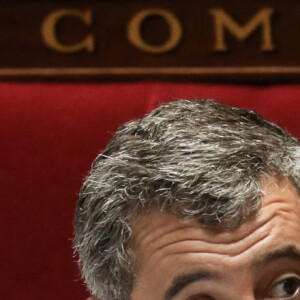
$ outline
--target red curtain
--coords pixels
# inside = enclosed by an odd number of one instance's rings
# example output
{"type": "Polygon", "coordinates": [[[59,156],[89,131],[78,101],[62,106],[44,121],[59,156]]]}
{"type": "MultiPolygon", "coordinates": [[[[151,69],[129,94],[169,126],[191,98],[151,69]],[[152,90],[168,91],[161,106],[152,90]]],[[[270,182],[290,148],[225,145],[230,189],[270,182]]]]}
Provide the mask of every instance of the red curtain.
{"type": "Polygon", "coordinates": [[[132,83],[80,84],[0,83],[1,98],[0,102],[1,172],[1,184],[0,237],[2,245],[0,249],[1,259],[1,299],[44,300],[62,299],[81,300],[87,296],[79,275],[71,249],[73,230],[72,224],[77,194],[94,158],[104,147],[119,125],[129,120],[141,117],[162,102],[174,99],[214,98],[230,105],[254,109],[268,119],[278,123],[300,138],[300,124],[299,120],[300,106],[300,85],[262,86],[242,86],[189,83],[169,83],[142,82],[132,83]]]}

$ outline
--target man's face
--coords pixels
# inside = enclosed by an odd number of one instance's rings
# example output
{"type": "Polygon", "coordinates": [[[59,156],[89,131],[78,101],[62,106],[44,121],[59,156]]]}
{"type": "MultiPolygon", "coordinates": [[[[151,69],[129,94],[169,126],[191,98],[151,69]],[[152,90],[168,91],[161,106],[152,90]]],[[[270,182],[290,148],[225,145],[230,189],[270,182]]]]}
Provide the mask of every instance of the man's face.
{"type": "Polygon", "coordinates": [[[278,181],[274,178],[267,178],[263,184],[265,194],[262,207],[254,218],[247,222],[237,229],[228,231],[204,228],[195,220],[185,221],[174,216],[159,212],[155,212],[141,217],[132,224],[135,241],[134,251],[136,255],[137,277],[130,300],[252,300],[256,299],[293,300],[300,300],[300,201],[296,191],[292,185],[286,181],[278,181]]]}

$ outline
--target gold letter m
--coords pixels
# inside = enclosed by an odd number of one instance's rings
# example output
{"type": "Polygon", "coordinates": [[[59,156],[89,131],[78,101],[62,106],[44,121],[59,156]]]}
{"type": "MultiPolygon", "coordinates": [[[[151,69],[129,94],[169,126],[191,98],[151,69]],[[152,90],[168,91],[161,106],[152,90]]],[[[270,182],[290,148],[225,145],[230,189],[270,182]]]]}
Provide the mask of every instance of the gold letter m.
{"type": "Polygon", "coordinates": [[[247,23],[243,26],[239,25],[235,20],[222,9],[213,9],[209,12],[214,15],[215,32],[216,42],[214,46],[214,51],[223,52],[227,50],[227,47],[225,43],[225,28],[229,31],[239,40],[243,41],[248,37],[261,25],[263,30],[262,40],[262,44],[261,49],[264,51],[270,51],[274,50],[274,46],[272,40],[271,25],[271,21],[270,21],[273,10],[272,8],[263,8],[247,23]]]}

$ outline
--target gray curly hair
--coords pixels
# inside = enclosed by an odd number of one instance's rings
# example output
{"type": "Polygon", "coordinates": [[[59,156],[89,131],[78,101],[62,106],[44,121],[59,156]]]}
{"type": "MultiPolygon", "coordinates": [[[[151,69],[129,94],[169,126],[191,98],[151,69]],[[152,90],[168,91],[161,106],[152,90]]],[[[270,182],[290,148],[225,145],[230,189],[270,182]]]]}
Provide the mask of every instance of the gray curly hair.
{"type": "Polygon", "coordinates": [[[107,300],[129,300],[135,278],[135,260],[131,245],[132,235],[130,224],[135,217],[142,213],[151,211],[155,209],[174,214],[181,218],[195,218],[204,226],[221,226],[224,230],[238,227],[256,213],[260,206],[262,193],[259,182],[263,175],[276,175],[287,178],[300,190],[299,164],[300,152],[300,145],[297,139],[278,126],[267,121],[253,111],[237,108],[231,108],[213,100],[201,100],[195,101],[181,100],[163,104],[142,119],[130,122],[119,128],[104,151],[97,157],[80,191],[76,213],[74,247],[79,256],[79,262],[87,287],[96,298],[107,300]]]}

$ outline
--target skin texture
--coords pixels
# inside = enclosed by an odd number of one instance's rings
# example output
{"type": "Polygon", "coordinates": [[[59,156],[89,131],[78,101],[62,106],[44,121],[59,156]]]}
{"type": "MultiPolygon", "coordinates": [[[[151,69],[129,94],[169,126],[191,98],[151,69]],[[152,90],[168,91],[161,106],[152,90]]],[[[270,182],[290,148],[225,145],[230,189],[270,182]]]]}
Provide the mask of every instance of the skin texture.
{"type": "Polygon", "coordinates": [[[235,230],[226,231],[204,228],[195,220],[183,220],[171,215],[156,211],[141,217],[132,224],[135,243],[134,252],[136,256],[137,276],[133,291],[130,300],[164,300],[164,294],[171,285],[174,278],[178,275],[197,272],[201,270],[218,273],[218,279],[200,280],[189,284],[170,299],[175,300],[228,300],[281,299],[296,300],[300,299],[300,292],[292,296],[293,292],[287,293],[289,285],[300,286],[300,261],[290,258],[283,258],[277,259],[263,265],[258,263],[268,253],[286,246],[293,246],[300,251],[300,203],[299,197],[293,185],[286,180],[279,180],[273,177],[267,177],[262,183],[264,194],[262,206],[256,216],[235,230]],[[290,280],[288,286],[283,283],[275,286],[283,277],[295,278],[290,280]]]}
{"type": "MultiPolygon", "coordinates": [[[[272,177],[266,177],[261,184],[264,194],[262,205],[259,211],[253,218],[236,229],[228,231],[212,228],[204,228],[195,220],[184,220],[172,215],[156,211],[139,217],[132,225],[134,240],[133,250],[136,258],[136,280],[130,300],[165,300],[165,294],[177,276],[201,271],[217,273],[215,278],[194,281],[175,293],[169,300],[264,300],[268,299],[279,300],[300,300],[300,293],[297,289],[300,285],[300,260],[293,257],[280,257],[261,263],[267,254],[287,246],[292,246],[300,252],[300,201],[297,191],[290,182],[272,177]],[[287,286],[282,280],[289,277],[287,286]]],[[[87,300],[96,300],[92,297],[87,300]]]]}

